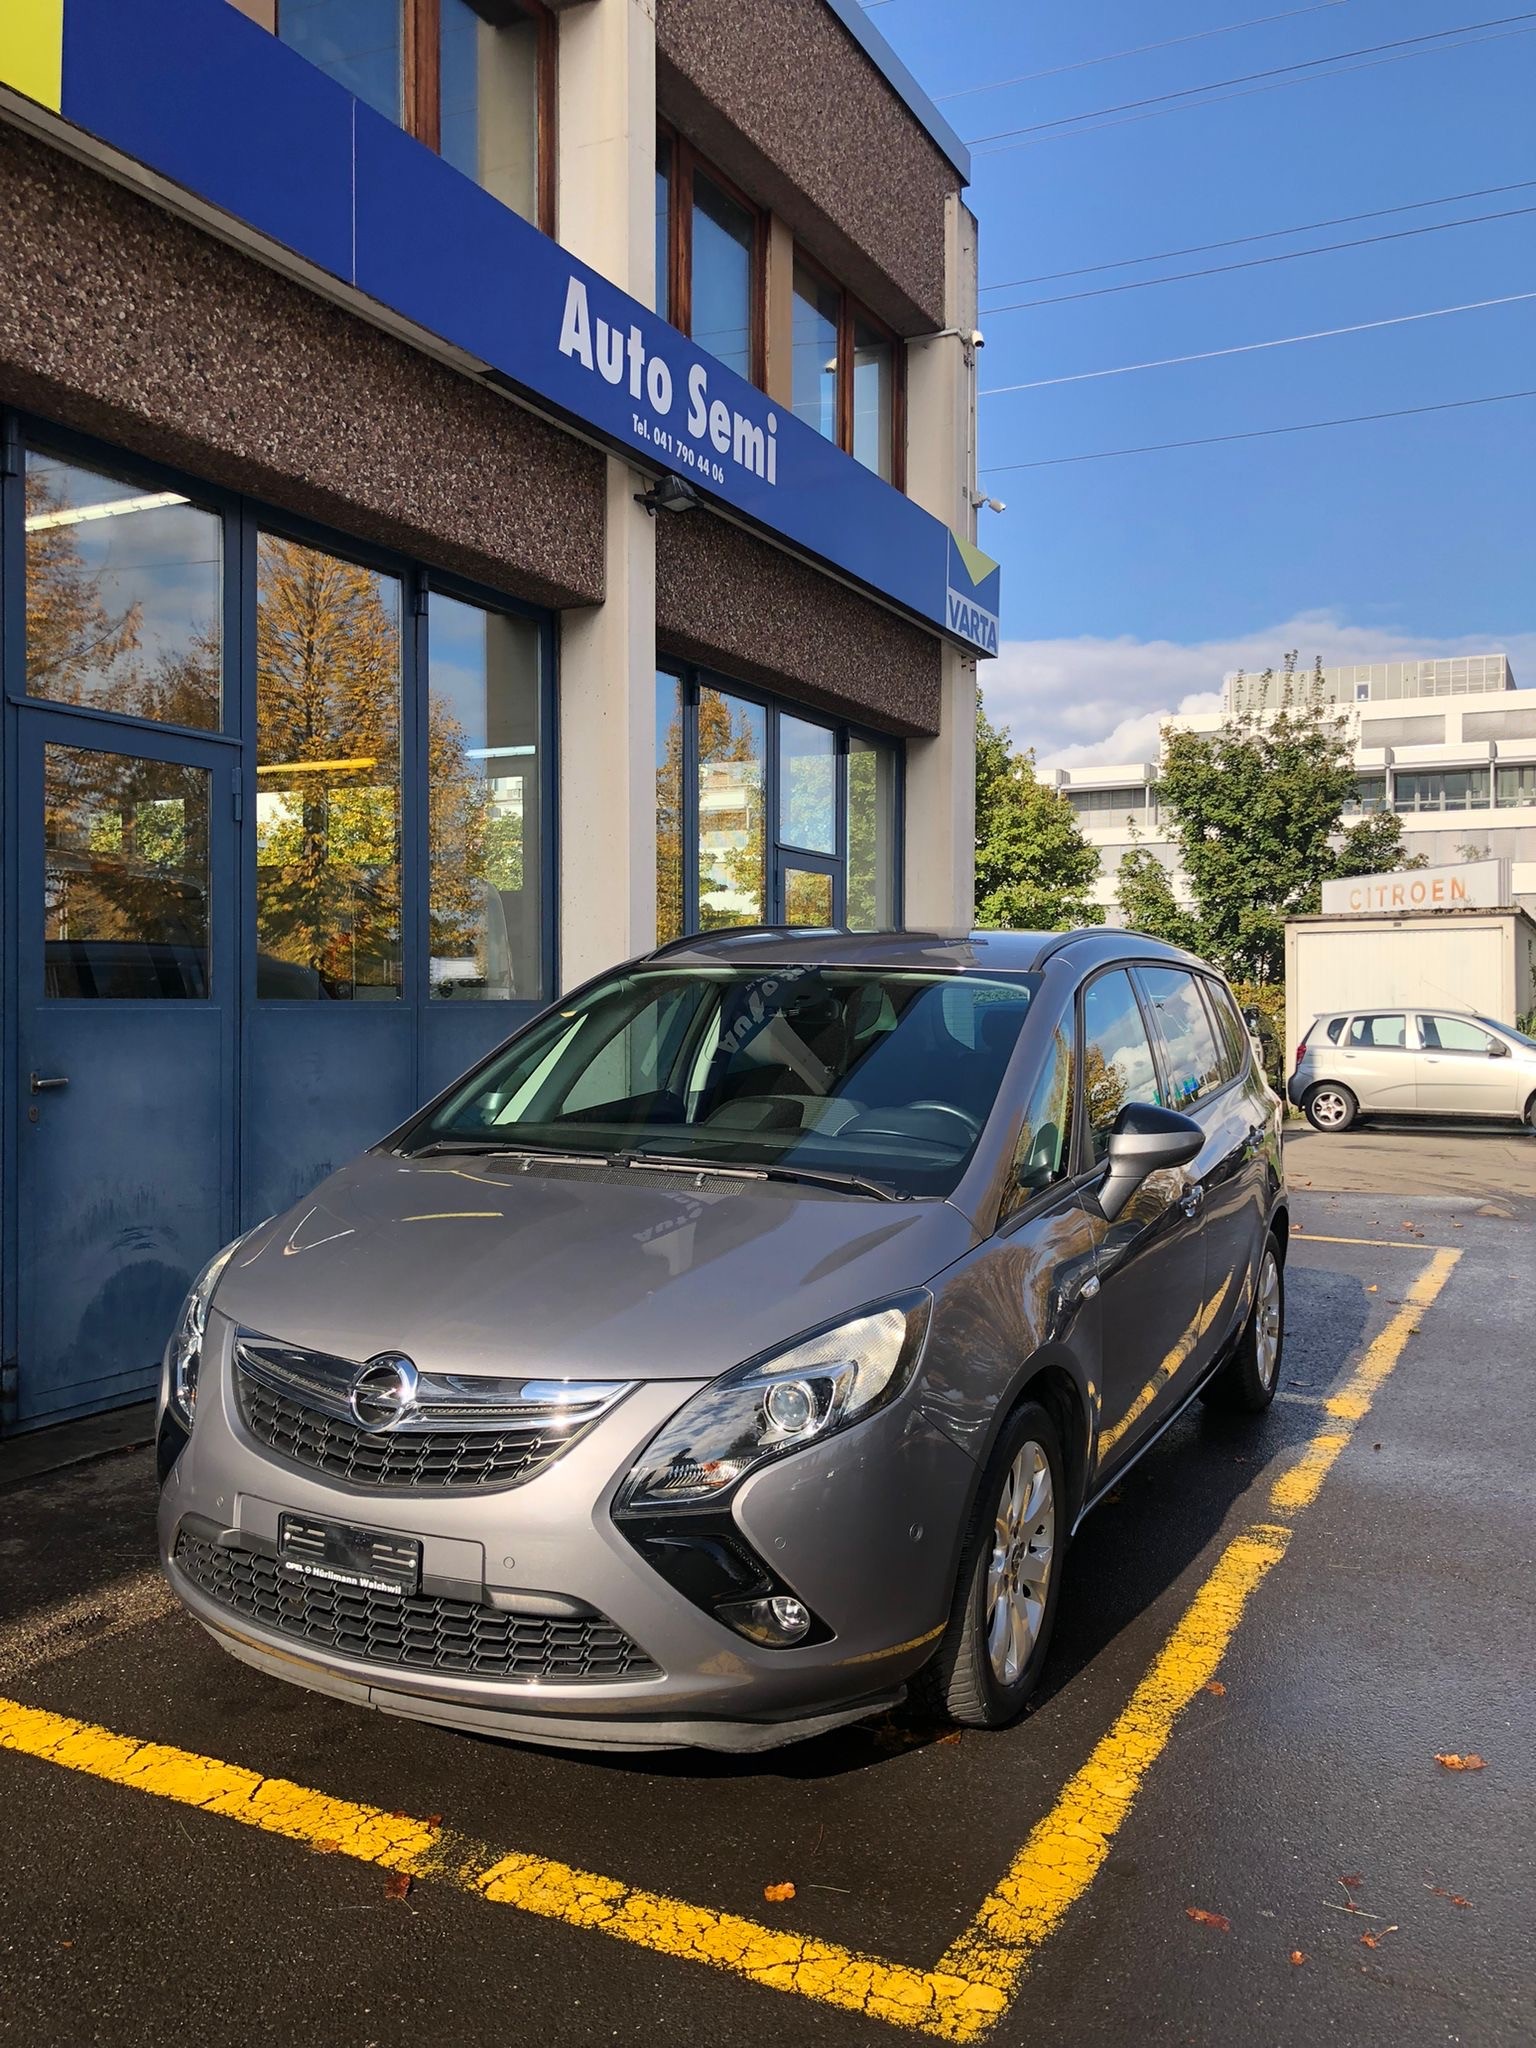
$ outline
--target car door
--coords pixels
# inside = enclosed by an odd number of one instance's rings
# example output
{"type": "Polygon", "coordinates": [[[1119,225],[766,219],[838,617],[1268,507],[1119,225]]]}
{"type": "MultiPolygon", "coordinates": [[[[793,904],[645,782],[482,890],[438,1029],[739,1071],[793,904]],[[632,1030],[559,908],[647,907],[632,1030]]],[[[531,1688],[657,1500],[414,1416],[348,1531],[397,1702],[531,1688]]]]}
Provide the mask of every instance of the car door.
{"type": "MultiPolygon", "coordinates": [[[[1246,1310],[1250,1283],[1256,1268],[1263,1214],[1263,1115],[1238,1077],[1249,1069],[1246,1043],[1239,1061],[1216,1019],[1213,987],[1206,978],[1181,967],[1145,965],[1136,969],[1136,978],[1155,1021],[1172,1105],[1195,1119],[1205,1132],[1205,1144],[1188,1171],[1201,1193],[1199,1216],[1205,1236],[1205,1294],[1199,1325],[1183,1373],[1185,1380],[1208,1364],[1246,1310]]],[[[1177,1400],[1180,1389],[1170,1388],[1169,1401],[1177,1400]]]]}
{"type": "Polygon", "coordinates": [[[1406,1011],[1362,1012],[1351,1017],[1330,1063],[1355,1096],[1362,1111],[1411,1114],[1417,1107],[1416,1051],[1409,1044],[1406,1011]]]}
{"type": "MultiPolygon", "coordinates": [[[[1204,1318],[1205,1240],[1195,1179],[1181,1168],[1152,1173],[1111,1224],[1095,1213],[1097,1275],[1100,1281],[1101,1376],[1097,1443],[1101,1475],[1124,1462],[1155,1426],[1171,1383],[1197,1352],[1204,1318]]],[[[1171,1105],[1154,1049],[1151,1023],[1126,966],[1104,969],[1085,985],[1079,1000],[1079,1161],[1082,1172],[1096,1171],[1106,1162],[1110,1132],[1121,1109],[1133,1101],[1171,1105]]],[[[1090,1181],[1085,1205],[1094,1212],[1090,1181]]]]}
{"type": "Polygon", "coordinates": [[[1520,1078],[1504,1041],[1469,1018],[1451,1013],[1415,1012],[1419,1045],[1415,1057],[1417,1107],[1420,1111],[1476,1117],[1519,1115],[1524,1099],[1517,1099],[1520,1078]]]}

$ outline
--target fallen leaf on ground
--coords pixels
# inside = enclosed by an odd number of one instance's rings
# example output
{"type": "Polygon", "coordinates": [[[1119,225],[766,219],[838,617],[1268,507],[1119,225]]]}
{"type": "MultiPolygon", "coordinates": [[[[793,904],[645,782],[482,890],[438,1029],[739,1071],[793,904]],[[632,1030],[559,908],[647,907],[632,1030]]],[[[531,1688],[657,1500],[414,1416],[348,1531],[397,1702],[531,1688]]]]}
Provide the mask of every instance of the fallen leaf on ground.
{"type": "Polygon", "coordinates": [[[1479,1754],[1436,1753],[1435,1760],[1444,1768],[1454,1771],[1474,1771],[1486,1768],[1485,1760],[1479,1754]]]}
{"type": "Polygon", "coordinates": [[[961,1731],[957,1729],[939,1736],[936,1741],[940,1744],[955,1744],[961,1741],[961,1731]]]}
{"type": "Polygon", "coordinates": [[[1395,1923],[1384,1927],[1375,1932],[1365,1932],[1360,1938],[1360,1944],[1374,1950],[1380,1946],[1386,1935],[1399,1930],[1395,1923]]]}
{"type": "Polygon", "coordinates": [[[1213,1679],[1204,1685],[1203,1690],[1216,1696],[1224,1696],[1227,1689],[1223,1683],[1213,1679]]]}
{"type": "Polygon", "coordinates": [[[1365,1291],[1371,1293],[1375,1293],[1379,1291],[1377,1284],[1371,1284],[1366,1287],[1365,1291]]]}
{"type": "Polygon", "coordinates": [[[60,1940],[57,1944],[59,1947],[68,1949],[74,1946],[73,1940],[60,1940]]]}
{"type": "Polygon", "coordinates": [[[1351,1890],[1358,1888],[1363,1884],[1363,1875],[1357,1873],[1342,1876],[1338,1879],[1338,1883],[1351,1890]]]}
{"type": "Polygon", "coordinates": [[[1220,1931],[1228,1932],[1232,1929],[1228,1916],[1196,1907],[1186,1907],[1186,1914],[1192,1921],[1215,1928],[1220,1931]]]}
{"type": "Polygon", "coordinates": [[[1372,1445],[1372,1450],[1378,1452],[1383,1448],[1382,1443],[1378,1442],[1372,1445]]]}
{"type": "Polygon", "coordinates": [[[411,1889],[412,1879],[407,1873],[398,1872],[392,1874],[385,1879],[384,1892],[386,1899],[399,1901],[407,1898],[411,1889]]]}
{"type": "Polygon", "coordinates": [[[791,1881],[766,1884],[763,1893],[765,1900],[776,1903],[792,1900],[796,1895],[796,1887],[791,1881]]]}
{"type": "Polygon", "coordinates": [[[317,1838],[312,1845],[315,1852],[323,1854],[335,1854],[340,1852],[341,1847],[340,1840],[333,1838],[317,1838]]]}
{"type": "Polygon", "coordinates": [[[1443,1887],[1426,1884],[1426,1889],[1430,1890],[1432,1894],[1446,1899],[1455,1906],[1461,1908],[1470,1908],[1471,1901],[1443,1887]]]}
{"type": "Polygon", "coordinates": [[[1292,1965],[1304,1965],[1308,1959],[1305,1953],[1298,1949],[1290,1952],[1289,1959],[1292,1965]]]}

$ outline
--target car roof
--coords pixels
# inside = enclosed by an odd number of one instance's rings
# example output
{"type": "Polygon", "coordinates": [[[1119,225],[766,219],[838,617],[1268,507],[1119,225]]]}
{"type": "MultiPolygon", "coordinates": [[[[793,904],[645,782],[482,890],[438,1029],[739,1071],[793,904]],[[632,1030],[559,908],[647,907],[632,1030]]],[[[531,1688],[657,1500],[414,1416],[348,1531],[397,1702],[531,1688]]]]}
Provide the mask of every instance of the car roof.
{"type": "Polygon", "coordinates": [[[1099,926],[1058,933],[987,930],[917,930],[856,933],[840,928],[749,926],[692,935],[661,946],[642,958],[682,965],[816,965],[979,973],[1023,973],[1040,971],[1051,960],[1065,955],[1081,970],[1106,962],[1134,959],[1204,965],[1186,953],[1136,933],[1099,926]]]}
{"type": "Polygon", "coordinates": [[[1361,1015],[1394,1014],[1404,1011],[1425,1012],[1434,1015],[1459,1017],[1481,1022],[1487,1021],[1480,1012],[1443,1002],[1418,999],[1361,1003],[1338,1010],[1318,1013],[1318,1021],[1324,1021],[1361,1015]]]}

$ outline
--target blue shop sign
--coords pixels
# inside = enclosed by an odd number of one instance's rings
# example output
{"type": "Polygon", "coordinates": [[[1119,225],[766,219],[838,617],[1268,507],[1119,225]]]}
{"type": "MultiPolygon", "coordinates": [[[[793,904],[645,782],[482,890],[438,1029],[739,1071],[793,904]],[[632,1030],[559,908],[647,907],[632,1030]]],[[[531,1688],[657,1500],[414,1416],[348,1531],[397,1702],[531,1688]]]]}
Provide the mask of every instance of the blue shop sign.
{"type": "Polygon", "coordinates": [[[675,472],[724,507],[976,652],[998,652],[998,565],[763,393],[221,0],[64,0],[62,116],[480,362],[498,382],[658,472],[675,472]]]}

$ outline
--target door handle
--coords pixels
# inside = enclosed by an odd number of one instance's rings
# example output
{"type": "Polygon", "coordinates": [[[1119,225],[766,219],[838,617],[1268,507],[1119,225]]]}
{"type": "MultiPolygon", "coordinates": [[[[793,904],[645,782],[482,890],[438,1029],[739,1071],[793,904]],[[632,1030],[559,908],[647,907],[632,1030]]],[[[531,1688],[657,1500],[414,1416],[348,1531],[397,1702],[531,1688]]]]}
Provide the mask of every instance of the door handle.
{"type": "Polygon", "coordinates": [[[64,1076],[46,1077],[33,1070],[29,1078],[30,1092],[35,1095],[47,1091],[65,1088],[69,1085],[69,1077],[64,1076]]]}
{"type": "Polygon", "coordinates": [[[1180,1201],[1179,1205],[1186,1216],[1192,1218],[1197,1214],[1204,1200],[1205,1192],[1204,1185],[1197,1183],[1187,1191],[1180,1201]]]}

